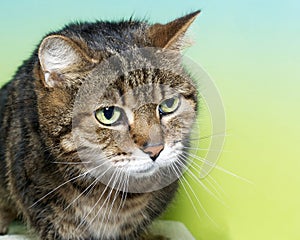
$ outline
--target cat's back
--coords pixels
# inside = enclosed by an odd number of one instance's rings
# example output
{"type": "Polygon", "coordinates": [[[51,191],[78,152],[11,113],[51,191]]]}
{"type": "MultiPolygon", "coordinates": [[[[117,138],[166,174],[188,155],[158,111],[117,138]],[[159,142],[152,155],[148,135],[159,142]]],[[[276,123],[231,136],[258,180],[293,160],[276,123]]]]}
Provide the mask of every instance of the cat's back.
{"type": "Polygon", "coordinates": [[[17,71],[13,78],[0,89],[0,163],[1,167],[0,176],[4,177],[6,166],[10,160],[9,155],[14,145],[21,139],[23,139],[24,133],[28,131],[28,128],[33,129],[32,126],[36,126],[38,120],[36,108],[37,108],[36,95],[34,85],[34,79],[32,75],[34,59],[34,53],[29,60],[25,61],[17,71]]]}
{"type": "MultiPolygon", "coordinates": [[[[0,180],[2,184],[5,180],[6,167],[4,154],[4,150],[5,138],[4,140],[5,132],[5,128],[7,127],[7,123],[9,122],[6,112],[7,111],[5,106],[6,106],[8,95],[8,90],[9,84],[5,84],[0,91],[0,180]]],[[[0,187],[0,193],[1,191],[1,185],[0,187]]]]}

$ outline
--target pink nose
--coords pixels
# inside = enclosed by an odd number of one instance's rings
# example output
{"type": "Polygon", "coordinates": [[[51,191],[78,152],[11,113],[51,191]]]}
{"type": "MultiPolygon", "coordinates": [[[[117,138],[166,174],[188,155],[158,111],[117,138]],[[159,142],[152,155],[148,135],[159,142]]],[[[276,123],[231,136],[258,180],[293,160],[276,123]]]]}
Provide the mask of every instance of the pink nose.
{"type": "Polygon", "coordinates": [[[155,161],[161,152],[164,148],[164,145],[163,144],[160,144],[156,145],[149,145],[144,148],[143,149],[144,152],[148,154],[153,161],[155,161]]]}

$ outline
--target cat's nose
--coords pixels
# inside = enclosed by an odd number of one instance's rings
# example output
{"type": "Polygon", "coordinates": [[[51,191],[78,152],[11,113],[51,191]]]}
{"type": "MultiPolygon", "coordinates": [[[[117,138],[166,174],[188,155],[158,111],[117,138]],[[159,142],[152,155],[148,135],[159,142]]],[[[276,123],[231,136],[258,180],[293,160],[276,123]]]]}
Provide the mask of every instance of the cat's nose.
{"type": "Polygon", "coordinates": [[[155,161],[161,152],[164,148],[164,145],[160,143],[161,144],[153,144],[144,146],[142,150],[149,155],[152,160],[155,161]]]}

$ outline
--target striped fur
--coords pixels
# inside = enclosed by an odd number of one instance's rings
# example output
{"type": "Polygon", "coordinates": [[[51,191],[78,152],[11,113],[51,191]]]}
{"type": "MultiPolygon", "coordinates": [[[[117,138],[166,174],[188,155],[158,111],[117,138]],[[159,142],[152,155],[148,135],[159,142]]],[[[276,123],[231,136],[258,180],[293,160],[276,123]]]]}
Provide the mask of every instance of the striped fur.
{"type": "MultiPolygon", "coordinates": [[[[108,240],[141,239],[148,225],[164,211],[175,195],[178,184],[176,179],[167,185],[149,192],[129,192],[120,174],[115,176],[113,186],[104,183],[97,178],[101,172],[93,171],[88,172],[89,168],[97,166],[97,162],[85,164],[80,154],[98,152],[104,153],[106,165],[115,169],[126,161],[135,172],[135,164],[144,159],[148,160],[148,155],[140,150],[148,143],[164,142],[164,149],[155,163],[161,161],[162,166],[167,166],[176,161],[176,157],[187,142],[197,109],[197,92],[193,83],[182,67],[178,64],[179,48],[184,33],[199,12],[196,12],[164,25],[160,24],[150,25],[144,22],[134,21],[85,23],[72,24],[59,31],[48,34],[32,55],[18,70],[13,79],[0,90],[0,233],[5,234],[9,223],[20,215],[42,240],[93,240],[104,239],[108,240]],[[101,92],[98,84],[103,82],[103,68],[102,63],[124,51],[132,51],[136,53],[131,60],[136,62],[143,61],[148,64],[148,68],[138,69],[125,74],[121,74],[101,92]],[[102,108],[108,104],[122,106],[127,123],[116,127],[109,127],[99,124],[94,115],[94,104],[102,108]],[[140,54],[132,50],[145,47],[168,48],[178,52],[174,59],[166,57],[162,62],[167,64],[160,69],[151,67],[156,60],[147,60],[140,54]],[[165,117],[159,115],[158,106],[162,101],[175,94],[180,96],[181,104],[176,113],[165,117]],[[94,103],[90,104],[77,97],[87,82],[95,84],[87,98],[94,103]],[[78,145],[74,136],[74,131],[83,138],[78,145]],[[164,67],[174,69],[167,72],[164,67]],[[173,91],[165,90],[165,85],[173,91]]],[[[130,184],[137,187],[157,184],[163,178],[159,169],[151,175],[145,175],[137,180],[133,179],[130,184]]],[[[120,55],[120,70],[131,64],[120,55]]]]}

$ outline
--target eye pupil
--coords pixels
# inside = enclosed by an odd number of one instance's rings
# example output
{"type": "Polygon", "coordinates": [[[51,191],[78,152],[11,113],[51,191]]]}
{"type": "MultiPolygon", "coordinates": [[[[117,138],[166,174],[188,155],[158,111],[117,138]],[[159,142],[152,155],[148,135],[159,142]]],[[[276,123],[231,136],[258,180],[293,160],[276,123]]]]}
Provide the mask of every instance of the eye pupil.
{"type": "Polygon", "coordinates": [[[97,109],[94,113],[95,114],[95,118],[102,124],[108,126],[116,125],[121,124],[122,117],[123,111],[119,107],[115,106],[108,106],[110,107],[105,107],[97,109]]]}
{"type": "Polygon", "coordinates": [[[165,103],[168,108],[171,108],[173,106],[175,99],[174,98],[170,98],[170,99],[165,100],[165,103]]]}
{"type": "Polygon", "coordinates": [[[170,98],[163,101],[159,106],[159,112],[160,116],[161,116],[173,113],[175,111],[176,111],[180,103],[180,101],[179,97],[175,97],[177,96],[170,98]]]}
{"type": "Polygon", "coordinates": [[[110,120],[112,118],[114,111],[114,107],[113,106],[111,107],[106,107],[103,111],[103,113],[106,119],[110,120]]]}

